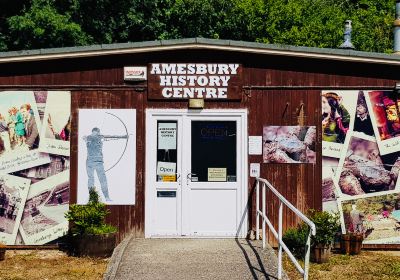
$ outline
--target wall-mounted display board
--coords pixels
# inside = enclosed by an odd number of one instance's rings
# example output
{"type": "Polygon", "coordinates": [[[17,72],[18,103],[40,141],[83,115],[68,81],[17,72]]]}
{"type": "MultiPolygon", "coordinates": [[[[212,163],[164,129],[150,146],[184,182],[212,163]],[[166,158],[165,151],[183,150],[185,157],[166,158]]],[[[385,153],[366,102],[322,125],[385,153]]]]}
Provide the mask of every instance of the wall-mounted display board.
{"type": "Polygon", "coordinates": [[[136,179],[136,109],[80,109],[78,123],[79,127],[78,138],[78,193],[77,200],[78,204],[87,204],[89,196],[89,188],[95,188],[99,194],[102,201],[108,205],[135,205],[136,179]]]}
{"type": "Polygon", "coordinates": [[[229,63],[153,63],[148,66],[148,98],[153,100],[184,99],[197,98],[211,100],[241,100],[242,92],[242,74],[243,70],[241,64],[229,63]]]}
{"type": "Polygon", "coordinates": [[[69,165],[71,126],[71,94],[67,91],[2,91],[0,95],[0,241],[10,245],[41,245],[52,241],[66,234],[68,227],[68,223],[64,215],[68,211],[69,203],[69,165]]]}
{"type": "Polygon", "coordinates": [[[322,194],[324,211],[340,211],[343,232],[358,232],[363,233],[366,244],[387,244],[400,243],[400,183],[398,179],[400,168],[400,112],[399,101],[392,91],[375,91],[365,90],[361,91],[322,91],[322,107],[323,173],[322,194]]]}

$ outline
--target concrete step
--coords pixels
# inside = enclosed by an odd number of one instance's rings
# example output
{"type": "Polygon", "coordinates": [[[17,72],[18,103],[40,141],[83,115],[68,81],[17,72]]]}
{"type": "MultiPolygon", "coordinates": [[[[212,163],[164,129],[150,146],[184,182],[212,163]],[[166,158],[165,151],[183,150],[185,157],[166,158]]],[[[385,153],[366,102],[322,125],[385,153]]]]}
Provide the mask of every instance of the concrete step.
{"type": "MultiPolygon", "coordinates": [[[[104,279],[110,280],[119,279],[123,280],[132,279],[138,280],[147,279],[239,279],[276,279],[277,273],[277,258],[272,248],[268,246],[263,251],[261,242],[242,239],[142,239],[126,238],[116,249],[111,259],[104,279]]],[[[288,279],[286,275],[282,279],[288,279]]]]}

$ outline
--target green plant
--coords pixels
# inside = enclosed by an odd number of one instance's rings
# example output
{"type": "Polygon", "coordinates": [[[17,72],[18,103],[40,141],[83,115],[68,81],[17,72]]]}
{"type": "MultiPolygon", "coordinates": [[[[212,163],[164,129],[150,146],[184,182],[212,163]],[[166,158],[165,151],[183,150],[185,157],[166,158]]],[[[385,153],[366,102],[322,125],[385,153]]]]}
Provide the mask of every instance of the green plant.
{"type": "Polygon", "coordinates": [[[113,226],[105,223],[105,218],[110,212],[106,208],[105,204],[99,201],[99,197],[95,189],[91,188],[89,192],[89,201],[87,205],[71,205],[69,210],[65,216],[72,224],[71,228],[71,232],[73,235],[92,234],[103,234],[116,232],[118,230],[113,226]]]}
{"type": "Polygon", "coordinates": [[[335,235],[339,228],[339,217],[338,213],[334,214],[328,212],[315,210],[314,209],[310,209],[307,214],[308,218],[315,224],[316,228],[316,235],[311,237],[312,244],[313,246],[317,245],[328,246],[332,244],[334,240],[335,235]]]}
{"type": "Polygon", "coordinates": [[[303,258],[305,254],[305,248],[309,231],[309,227],[306,224],[302,223],[295,228],[291,228],[287,229],[282,238],[283,241],[296,258],[303,258]]]}

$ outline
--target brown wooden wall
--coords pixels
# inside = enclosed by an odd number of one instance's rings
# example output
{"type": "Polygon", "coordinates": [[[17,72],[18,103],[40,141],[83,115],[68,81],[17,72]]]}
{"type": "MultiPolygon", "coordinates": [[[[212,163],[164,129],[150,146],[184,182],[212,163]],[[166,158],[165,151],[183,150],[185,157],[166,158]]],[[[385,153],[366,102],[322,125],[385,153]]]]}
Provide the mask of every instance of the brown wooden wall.
{"type": "MultiPolygon", "coordinates": [[[[186,51],[172,51],[144,54],[120,55],[23,63],[3,64],[0,68],[0,90],[39,90],[72,90],[72,115],[73,135],[71,143],[71,203],[76,202],[77,176],[77,113],[79,108],[137,108],[137,153],[136,206],[110,206],[111,214],[108,220],[120,229],[120,240],[132,232],[138,237],[144,237],[145,139],[145,108],[187,108],[187,101],[171,102],[147,101],[146,83],[123,84],[123,66],[144,65],[154,62],[226,62],[242,63],[244,69],[243,96],[242,101],[220,102],[206,102],[206,108],[248,108],[248,135],[262,135],[263,125],[298,125],[297,111],[303,102],[306,117],[305,125],[315,125],[318,129],[317,164],[261,164],[261,176],[267,179],[290,201],[302,211],[312,208],[320,209],[322,204],[321,191],[322,170],[321,149],[321,128],[320,93],[321,89],[351,89],[386,88],[393,87],[397,77],[398,69],[394,66],[354,63],[324,60],[204,50],[190,50],[186,51]]],[[[255,227],[254,179],[249,179],[249,214],[250,230],[255,227]]],[[[277,203],[273,200],[268,203],[269,214],[277,223],[277,203]]],[[[285,211],[284,226],[294,226],[297,222],[295,216],[285,211]]],[[[262,162],[262,156],[249,156],[249,162],[262,162]]]]}

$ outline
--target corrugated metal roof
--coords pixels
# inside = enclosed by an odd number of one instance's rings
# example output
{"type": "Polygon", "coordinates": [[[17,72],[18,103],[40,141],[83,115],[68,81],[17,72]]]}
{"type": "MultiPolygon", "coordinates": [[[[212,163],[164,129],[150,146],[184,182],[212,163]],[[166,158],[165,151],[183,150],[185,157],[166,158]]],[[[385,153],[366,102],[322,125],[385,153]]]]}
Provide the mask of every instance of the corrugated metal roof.
{"type": "Polygon", "coordinates": [[[0,63],[29,61],[84,57],[134,53],[139,53],[161,51],[183,49],[205,49],[244,52],[265,54],[327,59],[359,62],[389,64],[400,65],[400,55],[396,54],[391,54],[364,52],[351,50],[320,48],[291,46],[287,45],[278,45],[241,41],[198,38],[153,41],[107,44],[72,47],[42,49],[5,52],[0,52],[0,63]]]}

